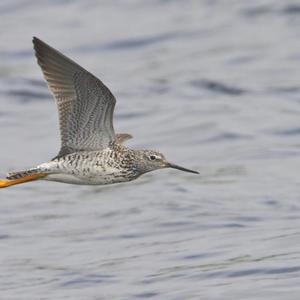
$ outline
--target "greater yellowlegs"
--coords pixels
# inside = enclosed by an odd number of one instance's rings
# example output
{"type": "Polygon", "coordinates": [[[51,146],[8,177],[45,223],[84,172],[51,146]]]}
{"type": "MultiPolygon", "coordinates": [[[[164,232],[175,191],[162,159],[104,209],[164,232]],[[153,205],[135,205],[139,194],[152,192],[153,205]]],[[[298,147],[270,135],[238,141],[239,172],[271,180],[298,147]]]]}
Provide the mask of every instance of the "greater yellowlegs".
{"type": "Polygon", "coordinates": [[[131,181],[148,172],[163,168],[172,168],[197,174],[199,173],[168,162],[162,154],[156,151],[148,150],[136,150],[125,147],[123,142],[133,137],[129,134],[115,134],[113,126],[113,113],[116,100],[112,93],[99,79],[65,56],[39,39],[34,36],[33,41],[36,56],[50,90],[55,98],[58,107],[61,142],[61,148],[57,156],[49,162],[42,163],[36,167],[23,171],[8,173],[6,180],[0,180],[0,187],[6,187],[17,184],[40,179],[76,184],[91,185],[101,185],[131,181]]]}

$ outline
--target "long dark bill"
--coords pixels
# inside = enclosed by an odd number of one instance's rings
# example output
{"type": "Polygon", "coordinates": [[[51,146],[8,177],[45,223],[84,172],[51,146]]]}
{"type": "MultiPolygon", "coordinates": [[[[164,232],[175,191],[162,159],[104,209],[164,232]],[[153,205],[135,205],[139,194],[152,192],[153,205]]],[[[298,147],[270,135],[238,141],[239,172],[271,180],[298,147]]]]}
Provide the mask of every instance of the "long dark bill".
{"type": "Polygon", "coordinates": [[[169,162],[168,167],[176,169],[183,171],[192,173],[197,174],[199,174],[199,172],[184,168],[180,166],[170,163],[169,162]]]}

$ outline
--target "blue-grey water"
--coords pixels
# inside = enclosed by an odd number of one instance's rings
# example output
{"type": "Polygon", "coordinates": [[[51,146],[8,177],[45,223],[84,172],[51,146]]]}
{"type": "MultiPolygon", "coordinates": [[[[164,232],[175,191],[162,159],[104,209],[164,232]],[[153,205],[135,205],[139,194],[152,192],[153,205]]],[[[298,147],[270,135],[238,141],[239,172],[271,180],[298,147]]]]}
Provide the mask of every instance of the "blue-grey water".
{"type": "Polygon", "coordinates": [[[51,159],[60,149],[56,107],[47,88],[33,54],[31,39],[35,35],[62,51],[102,79],[110,88],[118,100],[115,115],[116,132],[129,132],[135,137],[127,143],[130,147],[160,149],[171,161],[201,172],[199,176],[174,170],[162,170],[148,174],[131,183],[102,187],[76,186],[41,181],[0,190],[0,300],[42,300],[47,299],[98,300],[157,299],[161,300],[238,299],[299,299],[300,287],[300,7],[299,1],[256,0],[252,1],[224,0],[180,1],[146,0],[62,1],[3,0],[0,4],[0,176],[11,170],[21,170],[51,159]]]}

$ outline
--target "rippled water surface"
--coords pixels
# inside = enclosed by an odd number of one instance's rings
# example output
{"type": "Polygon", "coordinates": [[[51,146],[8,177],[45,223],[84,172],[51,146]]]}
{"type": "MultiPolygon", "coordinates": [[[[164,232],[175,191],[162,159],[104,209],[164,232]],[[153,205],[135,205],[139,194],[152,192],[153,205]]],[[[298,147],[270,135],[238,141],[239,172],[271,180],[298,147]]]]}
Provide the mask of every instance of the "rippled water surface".
{"type": "Polygon", "coordinates": [[[199,176],[174,170],[162,170],[148,174],[131,183],[102,187],[76,186],[45,182],[37,182],[0,190],[0,299],[10,300],[27,299],[98,299],[161,299],[165,300],[202,299],[299,299],[300,286],[300,6],[297,1],[237,1],[232,0],[174,1],[119,0],[111,1],[7,1],[0,2],[0,144],[1,177],[9,170],[21,170],[51,159],[59,149],[59,139],[56,108],[44,82],[33,55],[31,40],[34,34],[57,48],[97,75],[111,88],[118,100],[115,116],[116,131],[132,133],[135,138],[127,143],[130,147],[160,149],[171,161],[201,172],[199,176]]]}

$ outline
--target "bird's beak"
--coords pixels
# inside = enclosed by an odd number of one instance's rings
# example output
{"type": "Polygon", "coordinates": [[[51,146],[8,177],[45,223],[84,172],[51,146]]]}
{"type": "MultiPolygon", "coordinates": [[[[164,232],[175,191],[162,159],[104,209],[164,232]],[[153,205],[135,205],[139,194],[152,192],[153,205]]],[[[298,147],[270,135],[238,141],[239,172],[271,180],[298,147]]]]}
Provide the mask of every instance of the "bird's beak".
{"type": "Polygon", "coordinates": [[[166,167],[177,169],[183,171],[192,173],[197,174],[199,174],[199,172],[184,168],[175,164],[169,163],[167,163],[166,167]]]}

